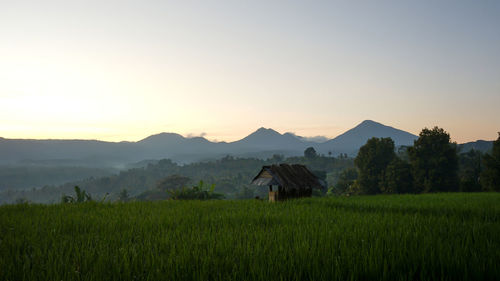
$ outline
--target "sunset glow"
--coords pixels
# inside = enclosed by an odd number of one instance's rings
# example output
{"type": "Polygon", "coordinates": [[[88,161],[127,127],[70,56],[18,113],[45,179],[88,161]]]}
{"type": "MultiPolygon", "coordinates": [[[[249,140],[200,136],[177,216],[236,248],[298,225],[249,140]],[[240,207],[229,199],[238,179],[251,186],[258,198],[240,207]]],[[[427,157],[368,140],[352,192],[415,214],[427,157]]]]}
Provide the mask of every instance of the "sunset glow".
{"type": "Polygon", "coordinates": [[[114,141],[129,140],[135,141],[159,132],[174,132],[189,136],[206,134],[207,139],[231,141],[241,138],[262,126],[306,136],[324,135],[334,137],[368,118],[416,134],[424,127],[439,126],[450,132],[454,141],[462,142],[495,138],[500,128],[500,3],[495,1],[416,1],[411,5],[401,5],[399,1],[367,2],[360,4],[326,1],[289,2],[273,1],[217,1],[209,4],[204,1],[42,1],[11,1],[0,6],[0,138],[29,138],[98,139],[114,141]]]}

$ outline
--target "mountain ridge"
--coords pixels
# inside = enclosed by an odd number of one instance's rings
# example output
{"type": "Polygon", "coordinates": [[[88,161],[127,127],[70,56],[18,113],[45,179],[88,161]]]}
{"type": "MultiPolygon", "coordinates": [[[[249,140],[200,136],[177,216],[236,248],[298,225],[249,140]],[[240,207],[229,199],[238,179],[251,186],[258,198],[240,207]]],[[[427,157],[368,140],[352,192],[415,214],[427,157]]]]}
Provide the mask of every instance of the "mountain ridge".
{"type": "MultiPolygon", "coordinates": [[[[417,136],[405,131],[370,120],[364,120],[353,128],[344,132],[336,137],[323,142],[308,141],[306,137],[301,137],[289,132],[282,134],[271,128],[261,127],[240,140],[229,142],[214,142],[200,136],[194,137],[186,137],[176,133],[166,132],[152,135],[135,142],[113,142],[97,140],[84,140],[74,139],[70,140],[56,139],[41,140],[31,139],[10,139],[0,138],[0,164],[14,164],[29,161],[44,161],[58,159],[77,160],[86,165],[116,166],[141,161],[145,159],[158,159],[169,158],[180,163],[186,163],[230,155],[246,157],[269,157],[273,154],[282,154],[286,156],[293,156],[302,155],[304,150],[308,147],[314,147],[318,153],[332,155],[343,153],[354,156],[359,148],[371,137],[391,137],[394,141],[396,146],[407,145],[412,145],[417,136]]],[[[481,143],[476,145],[471,143],[463,146],[466,150],[470,147],[486,147],[489,145],[481,143]]]]}
{"type": "Polygon", "coordinates": [[[325,149],[333,150],[333,154],[338,151],[340,153],[354,154],[369,138],[376,137],[380,138],[383,137],[391,137],[393,140],[396,146],[408,145],[412,145],[414,140],[418,139],[418,136],[405,131],[370,120],[365,120],[353,128],[328,141],[321,144],[320,149],[324,152],[325,149]]]}

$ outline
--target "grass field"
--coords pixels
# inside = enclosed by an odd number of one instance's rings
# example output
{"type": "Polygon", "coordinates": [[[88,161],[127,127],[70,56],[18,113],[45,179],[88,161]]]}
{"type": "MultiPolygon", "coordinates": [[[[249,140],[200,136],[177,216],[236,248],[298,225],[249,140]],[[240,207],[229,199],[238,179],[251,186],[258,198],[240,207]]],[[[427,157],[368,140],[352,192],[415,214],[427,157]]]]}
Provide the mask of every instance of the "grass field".
{"type": "Polygon", "coordinates": [[[0,207],[0,280],[375,280],[498,280],[500,276],[500,193],[462,194],[447,194],[368,196],[324,198],[310,198],[272,204],[258,200],[236,201],[182,201],[48,205],[13,205],[0,207]]]}

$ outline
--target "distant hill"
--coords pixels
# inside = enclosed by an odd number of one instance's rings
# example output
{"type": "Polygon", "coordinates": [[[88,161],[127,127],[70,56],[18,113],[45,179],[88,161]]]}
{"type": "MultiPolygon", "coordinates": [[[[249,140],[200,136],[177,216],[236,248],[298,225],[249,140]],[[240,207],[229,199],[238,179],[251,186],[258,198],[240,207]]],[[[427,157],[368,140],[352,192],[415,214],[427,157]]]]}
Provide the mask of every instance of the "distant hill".
{"type": "Polygon", "coordinates": [[[121,163],[129,160],[126,154],[130,153],[133,143],[122,142],[116,143],[92,140],[40,140],[18,139],[0,139],[0,164],[35,164],[43,162],[46,167],[49,162],[56,166],[71,163],[70,166],[109,166],[115,163],[121,163]]]}
{"type": "MultiPolygon", "coordinates": [[[[287,156],[302,155],[304,150],[310,146],[314,147],[318,152],[327,155],[330,151],[334,156],[344,152],[354,157],[360,147],[371,137],[391,137],[395,142],[396,146],[407,145],[412,145],[417,136],[407,132],[369,120],[365,120],[358,125],[333,139],[322,142],[318,142],[322,137],[310,138],[298,136],[292,133],[286,133],[282,134],[270,128],[260,128],[243,139],[232,142],[212,142],[202,137],[187,138],[181,135],[173,133],[162,133],[150,136],[137,142],[109,142],[93,140],[42,140],[8,139],[0,138],[0,165],[22,165],[105,167],[126,168],[129,163],[136,163],[145,159],[154,160],[169,158],[180,163],[187,163],[218,158],[228,155],[250,157],[265,158],[277,153],[287,156]]],[[[472,148],[483,150],[491,149],[491,142],[485,141],[462,144],[462,151],[472,148]]]]}
{"type": "Polygon", "coordinates": [[[323,143],[318,146],[320,152],[327,153],[330,151],[335,155],[341,153],[346,153],[351,155],[355,155],[360,147],[365,144],[367,140],[373,137],[389,137],[393,139],[396,146],[409,145],[413,145],[414,140],[415,140],[419,137],[413,134],[370,120],[366,120],[358,125],[333,139],[323,143]]]}
{"type": "Polygon", "coordinates": [[[310,144],[309,142],[300,140],[298,137],[290,133],[281,134],[272,129],[260,128],[259,129],[246,137],[242,139],[228,144],[229,151],[233,153],[251,152],[268,151],[275,151],[290,152],[303,151],[306,146],[310,144]]]}
{"type": "Polygon", "coordinates": [[[473,149],[476,150],[480,151],[484,153],[490,152],[493,146],[493,141],[478,140],[474,142],[468,142],[463,144],[459,144],[458,148],[460,153],[468,152],[469,151],[473,149]]]}
{"type": "Polygon", "coordinates": [[[134,144],[135,153],[130,155],[130,158],[138,161],[145,159],[156,159],[171,158],[179,162],[191,162],[213,157],[217,155],[222,155],[224,143],[219,143],[211,142],[202,137],[187,138],[175,133],[162,133],[156,135],[150,136],[134,144]]]}

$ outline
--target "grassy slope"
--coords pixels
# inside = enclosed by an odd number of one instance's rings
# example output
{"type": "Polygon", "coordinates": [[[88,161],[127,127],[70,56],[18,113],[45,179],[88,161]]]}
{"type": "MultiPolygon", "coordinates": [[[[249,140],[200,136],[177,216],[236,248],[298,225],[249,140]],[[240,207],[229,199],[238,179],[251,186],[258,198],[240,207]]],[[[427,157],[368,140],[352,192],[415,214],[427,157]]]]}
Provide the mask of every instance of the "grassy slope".
{"type": "Polygon", "coordinates": [[[368,280],[372,279],[403,280],[432,279],[455,280],[496,279],[500,274],[500,193],[483,193],[479,194],[442,194],[301,199],[275,204],[253,200],[243,201],[173,202],[143,202],[119,204],[32,205],[0,206],[0,280],[333,280],[368,280]]]}

